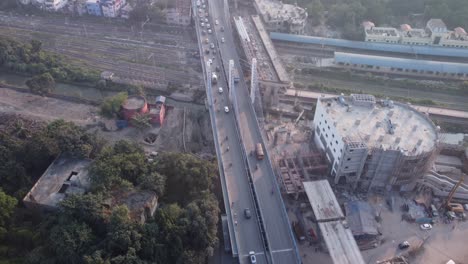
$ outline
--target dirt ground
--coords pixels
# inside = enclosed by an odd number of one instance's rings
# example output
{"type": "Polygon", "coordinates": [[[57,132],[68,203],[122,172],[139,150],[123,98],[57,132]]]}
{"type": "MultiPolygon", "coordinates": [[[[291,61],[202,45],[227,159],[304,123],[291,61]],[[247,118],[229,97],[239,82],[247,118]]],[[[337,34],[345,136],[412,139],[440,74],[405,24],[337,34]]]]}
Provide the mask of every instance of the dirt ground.
{"type": "Polygon", "coordinates": [[[82,126],[95,124],[99,121],[98,108],[90,105],[82,104],[46,97],[20,92],[5,88],[0,88],[0,112],[14,113],[32,117],[49,122],[56,119],[63,119],[68,121],[72,121],[77,124],[82,126]]]}
{"type": "Polygon", "coordinates": [[[384,243],[374,249],[362,251],[362,254],[366,263],[376,263],[376,261],[383,260],[396,254],[403,254],[404,252],[399,251],[397,247],[399,243],[415,236],[425,241],[420,251],[410,255],[409,263],[414,264],[445,264],[448,260],[452,259],[458,264],[468,264],[468,253],[466,249],[466,245],[468,234],[468,222],[459,220],[456,220],[450,224],[446,224],[442,221],[438,221],[433,225],[433,229],[426,231],[420,229],[419,224],[415,223],[410,223],[401,220],[401,216],[400,205],[403,203],[401,197],[396,197],[394,212],[390,211],[383,199],[377,199],[371,200],[371,204],[373,205],[377,212],[381,212],[382,223],[381,224],[381,231],[383,235],[384,243]]]}
{"type": "Polygon", "coordinates": [[[175,107],[169,107],[163,127],[155,127],[142,131],[132,127],[128,127],[117,131],[104,131],[101,124],[107,120],[98,115],[99,108],[91,105],[71,102],[64,100],[46,97],[20,92],[6,88],[0,88],[0,112],[17,114],[48,122],[59,119],[70,121],[85,127],[91,132],[96,132],[108,141],[113,142],[124,139],[131,140],[142,144],[147,151],[185,151],[209,156],[214,155],[213,139],[211,129],[208,112],[198,109],[175,107]],[[152,144],[144,143],[144,139],[150,133],[157,135],[156,140],[152,144]],[[185,130],[184,127],[184,110],[185,112],[185,130]],[[185,137],[185,144],[184,148],[183,140],[185,137]]]}

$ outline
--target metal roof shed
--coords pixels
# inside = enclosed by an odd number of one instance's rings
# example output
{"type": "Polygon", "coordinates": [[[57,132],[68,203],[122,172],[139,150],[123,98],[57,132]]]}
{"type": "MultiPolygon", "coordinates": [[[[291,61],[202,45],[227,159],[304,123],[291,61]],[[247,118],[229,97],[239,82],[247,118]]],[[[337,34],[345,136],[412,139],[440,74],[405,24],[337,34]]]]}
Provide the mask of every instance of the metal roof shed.
{"type": "Polygon", "coordinates": [[[380,234],[377,228],[377,224],[375,218],[375,211],[369,203],[361,201],[351,201],[345,204],[346,217],[348,224],[354,236],[376,236],[380,234]]]}

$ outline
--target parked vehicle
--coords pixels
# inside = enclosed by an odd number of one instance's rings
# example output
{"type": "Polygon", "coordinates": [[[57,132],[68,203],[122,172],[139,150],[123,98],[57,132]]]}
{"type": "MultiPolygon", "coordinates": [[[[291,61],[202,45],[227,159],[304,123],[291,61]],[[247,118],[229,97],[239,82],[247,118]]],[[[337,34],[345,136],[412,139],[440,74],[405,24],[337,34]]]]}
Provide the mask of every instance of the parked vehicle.
{"type": "Polygon", "coordinates": [[[224,108],[225,113],[229,113],[229,108],[230,107],[226,106],[224,108]]]}
{"type": "Polygon", "coordinates": [[[212,81],[213,83],[217,83],[218,78],[216,74],[217,73],[212,73],[212,81]]]}
{"type": "Polygon", "coordinates": [[[220,87],[219,86],[218,91],[220,94],[223,93],[223,89],[224,88],[220,87]]]}
{"type": "Polygon", "coordinates": [[[431,230],[432,229],[432,225],[430,224],[426,224],[428,223],[420,225],[421,230],[431,230]]]}
{"type": "Polygon", "coordinates": [[[398,245],[399,249],[404,250],[402,249],[406,249],[410,247],[410,245],[408,241],[405,241],[403,242],[398,245]]]}
{"type": "Polygon", "coordinates": [[[449,203],[448,205],[448,209],[453,212],[456,213],[463,213],[464,211],[463,205],[458,203],[449,203]]]}

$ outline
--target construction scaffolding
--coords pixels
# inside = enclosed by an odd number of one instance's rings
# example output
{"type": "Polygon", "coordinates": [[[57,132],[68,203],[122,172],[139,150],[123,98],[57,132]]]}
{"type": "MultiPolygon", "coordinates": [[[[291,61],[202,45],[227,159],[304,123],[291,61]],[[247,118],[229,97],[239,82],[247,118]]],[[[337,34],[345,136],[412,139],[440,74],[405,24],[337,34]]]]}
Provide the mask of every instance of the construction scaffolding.
{"type": "Polygon", "coordinates": [[[284,189],[287,194],[293,194],[297,195],[304,192],[303,182],[320,178],[327,173],[328,167],[325,157],[320,152],[303,154],[299,154],[292,156],[283,156],[277,159],[276,163],[280,174],[284,189]]]}

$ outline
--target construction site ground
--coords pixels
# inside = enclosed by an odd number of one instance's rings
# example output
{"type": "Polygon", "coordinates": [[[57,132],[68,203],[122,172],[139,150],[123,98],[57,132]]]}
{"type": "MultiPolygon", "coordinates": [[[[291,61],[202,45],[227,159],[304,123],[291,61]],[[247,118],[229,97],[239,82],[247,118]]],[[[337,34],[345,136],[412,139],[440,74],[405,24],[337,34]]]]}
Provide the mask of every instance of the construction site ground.
{"type": "Polygon", "coordinates": [[[369,201],[381,216],[381,228],[383,243],[376,248],[368,250],[362,251],[362,254],[366,263],[375,263],[379,261],[385,260],[397,255],[408,255],[410,264],[443,264],[452,259],[458,264],[468,264],[468,253],[466,250],[466,237],[468,237],[468,222],[459,220],[455,220],[451,223],[447,224],[440,219],[434,224],[432,230],[421,230],[420,225],[416,223],[412,223],[402,220],[402,212],[399,207],[406,201],[401,197],[395,196],[394,212],[390,210],[383,197],[375,196],[377,197],[370,197],[369,201]],[[413,246],[406,250],[398,250],[398,244],[406,240],[413,246]],[[415,237],[424,241],[420,249],[415,248],[415,245],[409,240],[414,240],[415,237]]]}
{"type": "MultiPolygon", "coordinates": [[[[410,264],[444,264],[451,259],[457,263],[468,264],[468,251],[466,251],[466,237],[468,237],[468,223],[457,219],[448,224],[444,223],[443,219],[439,219],[433,226],[432,230],[421,230],[420,225],[402,220],[402,212],[399,207],[404,204],[414,204],[413,197],[403,197],[398,194],[394,194],[394,200],[393,211],[389,208],[384,197],[380,195],[369,196],[335,189],[335,193],[341,205],[350,200],[362,200],[367,201],[374,207],[376,214],[380,214],[381,220],[379,224],[382,236],[380,236],[381,244],[374,248],[361,251],[365,262],[369,264],[373,264],[399,256],[405,256],[410,264]],[[403,250],[398,250],[398,244],[404,241],[409,241],[411,245],[409,249],[403,250]]],[[[283,118],[271,118],[265,127],[267,134],[267,145],[273,163],[276,167],[279,174],[281,170],[278,166],[278,159],[293,159],[299,155],[309,153],[313,153],[317,151],[313,143],[310,121],[302,120],[295,124],[295,119],[283,118]]],[[[290,222],[297,222],[302,220],[306,230],[311,228],[318,234],[317,225],[310,221],[312,217],[312,210],[305,194],[297,196],[290,194],[283,195],[290,222]]],[[[298,241],[299,250],[304,264],[314,263],[327,264],[333,264],[331,258],[320,243],[311,243],[307,241],[298,241]]],[[[326,178],[326,172],[322,175],[305,175],[304,181],[326,178]]],[[[419,214],[423,214],[424,208],[414,205],[419,214]]]]}
{"type": "Polygon", "coordinates": [[[85,127],[91,132],[97,131],[100,135],[108,141],[113,142],[124,139],[131,140],[141,143],[147,151],[183,151],[195,153],[202,155],[213,155],[213,143],[209,118],[207,112],[199,107],[174,107],[170,106],[164,123],[162,127],[154,127],[142,131],[132,127],[127,127],[123,129],[115,131],[104,131],[103,124],[109,121],[99,115],[99,108],[95,106],[31,94],[5,88],[0,88],[0,113],[5,114],[18,114],[27,117],[48,122],[58,119],[75,122],[78,125],[85,127]],[[151,133],[156,135],[156,140],[150,144],[145,143],[144,139],[151,133]],[[184,126],[184,111],[185,113],[185,129],[184,126]]]}

